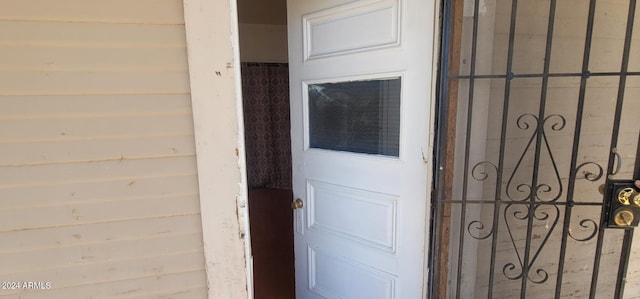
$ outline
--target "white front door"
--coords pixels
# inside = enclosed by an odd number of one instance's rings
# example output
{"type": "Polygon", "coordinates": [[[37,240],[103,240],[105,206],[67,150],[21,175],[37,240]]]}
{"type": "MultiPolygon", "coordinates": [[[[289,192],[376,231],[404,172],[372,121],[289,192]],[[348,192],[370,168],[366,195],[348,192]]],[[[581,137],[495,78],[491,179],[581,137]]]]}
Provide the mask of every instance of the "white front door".
{"type": "Polygon", "coordinates": [[[300,199],[304,205],[294,211],[296,272],[296,293],[298,299],[317,298],[420,298],[424,295],[427,242],[431,151],[429,142],[432,128],[433,45],[436,4],[432,1],[416,0],[288,0],[288,18],[294,198],[300,199]]]}

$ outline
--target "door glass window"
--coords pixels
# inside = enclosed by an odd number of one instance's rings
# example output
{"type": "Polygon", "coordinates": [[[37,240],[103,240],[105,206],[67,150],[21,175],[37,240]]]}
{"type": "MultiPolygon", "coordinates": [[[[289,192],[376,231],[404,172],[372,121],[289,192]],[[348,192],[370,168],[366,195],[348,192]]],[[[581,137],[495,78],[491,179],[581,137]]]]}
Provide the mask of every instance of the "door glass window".
{"type": "Polygon", "coordinates": [[[369,80],[332,83],[308,84],[309,130],[309,147],[314,148],[399,157],[401,78],[369,80]]]}

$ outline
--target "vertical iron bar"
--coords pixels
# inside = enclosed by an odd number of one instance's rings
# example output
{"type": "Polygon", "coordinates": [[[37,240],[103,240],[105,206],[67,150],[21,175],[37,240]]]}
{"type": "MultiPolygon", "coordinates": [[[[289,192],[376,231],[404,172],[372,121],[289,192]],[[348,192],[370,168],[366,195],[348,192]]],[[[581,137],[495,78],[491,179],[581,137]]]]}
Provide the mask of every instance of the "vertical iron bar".
{"type": "Polygon", "coordinates": [[[634,230],[632,226],[631,228],[625,229],[622,246],[622,250],[619,265],[618,275],[616,283],[615,293],[614,298],[618,299],[622,299],[624,292],[624,288],[626,281],[626,275],[628,267],[628,262],[630,257],[631,251],[631,246],[634,230]]]}
{"type": "Polygon", "coordinates": [[[464,248],[464,231],[466,216],[466,206],[468,187],[469,157],[473,113],[475,76],[476,66],[478,31],[478,26],[479,0],[474,0],[474,7],[472,39],[472,43],[470,65],[469,94],[467,110],[466,138],[464,147],[465,151],[463,179],[463,185],[460,224],[460,226],[458,260],[456,291],[456,298],[460,298],[460,293],[462,273],[462,267],[464,248]]]}
{"type": "MultiPolygon", "coordinates": [[[[627,250],[624,254],[624,260],[621,259],[621,264],[624,263],[624,269],[620,269],[621,273],[620,275],[625,275],[624,279],[619,279],[618,283],[622,282],[626,282],[626,275],[631,252],[631,243],[633,238],[634,228],[632,228],[627,232],[625,232],[625,237],[624,241],[629,243],[627,244],[623,244],[623,250],[627,250]]],[[[634,169],[632,179],[635,180],[640,180],[640,136],[639,136],[637,145],[634,169]]],[[[619,289],[620,291],[616,298],[621,298],[624,294],[624,284],[620,284],[616,289],[617,290],[619,289]]]]}
{"type": "MultiPolygon", "coordinates": [[[[493,283],[495,272],[497,241],[498,229],[502,192],[502,180],[504,165],[504,159],[506,144],[506,140],[508,116],[511,80],[512,79],[506,77],[503,105],[501,131],[498,168],[496,180],[496,187],[495,191],[496,199],[493,217],[493,228],[491,255],[489,267],[490,271],[488,286],[488,298],[493,298],[493,283]]],[[[506,74],[512,74],[513,57],[515,36],[516,18],[518,0],[513,0],[512,3],[509,34],[508,48],[506,70],[506,74]]]]}
{"type": "Polygon", "coordinates": [[[589,76],[589,64],[593,33],[593,25],[595,14],[596,0],[590,0],[583,56],[582,71],[583,75],[580,82],[579,96],[576,117],[576,122],[574,130],[574,136],[570,170],[570,174],[567,191],[567,204],[565,211],[558,267],[555,294],[555,298],[559,299],[561,295],[561,290],[566,252],[567,243],[570,226],[571,218],[576,177],[576,170],[580,142],[582,121],[583,117],[587,83],[589,76]]]}
{"type": "MultiPolygon", "coordinates": [[[[623,105],[630,52],[631,42],[636,6],[636,0],[630,0],[628,14],[625,38],[621,67],[617,99],[613,129],[610,149],[616,148],[619,134],[619,127],[623,105]]],[[[602,217],[596,250],[596,259],[594,262],[590,293],[590,298],[595,298],[600,262],[600,257],[602,249],[604,231],[602,227],[603,220],[602,217]]],[[[615,156],[610,152],[607,173],[611,173],[613,171],[615,156]]],[[[619,275],[617,278],[618,281],[622,279],[619,275]]]]}
{"type": "Polygon", "coordinates": [[[638,139],[636,158],[633,175],[633,180],[640,180],[640,133],[638,139]]]}
{"type": "MultiPolygon", "coordinates": [[[[637,150],[635,164],[633,174],[633,180],[640,180],[640,133],[639,135],[637,147],[637,150]]],[[[632,247],[629,244],[628,248],[632,247]]]]}
{"type": "MultiPolygon", "coordinates": [[[[627,250],[625,264],[624,262],[625,267],[623,275],[626,275],[628,264],[629,259],[631,251],[631,241],[632,243],[634,229],[632,227],[627,237],[625,233],[625,241],[628,240],[629,244],[627,245],[623,245],[623,248],[627,250]]],[[[635,159],[635,164],[633,174],[633,180],[640,180],[640,137],[639,135],[637,146],[637,151],[635,159]]],[[[621,289],[619,298],[622,298],[622,295],[624,295],[624,284],[619,287],[620,291],[621,289]]],[[[626,276],[624,280],[626,283],[626,276]]]]}
{"type": "Polygon", "coordinates": [[[532,179],[529,211],[525,244],[525,252],[523,260],[523,269],[521,287],[521,298],[526,299],[526,291],[529,272],[529,262],[532,232],[533,228],[533,221],[535,218],[535,203],[537,196],[538,173],[540,161],[542,140],[543,141],[545,112],[547,97],[547,88],[548,84],[550,63],[556,7],[557,0],[551,0],[550,5],[545,54],[544,67],[542,80],[540,104],[538,116],[538,121],[535,152],[532,179]]]}
{"type": "MultiPolygon", "coordinates": [[[[599,269],[603,243],[605,228],[604,230],[605,214],[603,208],[599,225],[598,237],[597,238],[595,255],[594,264],[592,271],[592,277],[591,281],[589,299],[595,299],[599,269]]],[[[608,170],[607,173],[611,173],[608,170]]]]}

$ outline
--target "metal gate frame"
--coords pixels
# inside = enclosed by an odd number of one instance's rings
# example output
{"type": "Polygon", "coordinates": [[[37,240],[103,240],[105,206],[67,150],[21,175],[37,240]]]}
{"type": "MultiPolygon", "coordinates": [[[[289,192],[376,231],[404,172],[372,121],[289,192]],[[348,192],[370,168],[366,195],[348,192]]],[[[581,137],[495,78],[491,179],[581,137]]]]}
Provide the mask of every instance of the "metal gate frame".
{"type": "MultiPolygon", "coordinates": [[[[518,78],[539,78],[543,81],[538,115],[528,114],[519,116],[535,119],[536,128],[527,148],[535,146],[534,172],[532,178],[530,196],[525,199],[502,198],[501,192],[496,192],[496,199],[492,201],[496,212],[503,206],[524,204],[530,212],[540,205],[564,206],[564,220],[562,224],[562,238],[555,289],[555,298],[560,298],[568,237],[574,238],[569,231],[572,208],[580,205],[603,206],[605,203],[577,202],[573,200],[574,183],[582,167],[593,167],[598,170],[585,179],[595,181],[606,175],[615,173],[619,160],[616,156],[619,128],[614,124],[610,146],[611,150],[606,169],[594,162],[578,163],[577,153],[580,143],[582,116],[588,79],[592,77],[618,77],[619,81],[614,123],[620,123],[627,76],[640,76],[640,72],[629,72],[628,68],[634,19],[637,1],[630,0],[620,72],[593,72],[589,70],[596,0],[589,0],[589,9],[581,73],[550,73],[550,60],[553,38],[556,5],[559,0],[550,0],[544,67],[543,73],[512,73],[517,8],[519,0],[512,0],[511,17],[509,33],[507,65],[504,74],[476,74],[476,58],[478,39],[478,18],[479,0],[474,0],[474,15],[469,75],[458,75],[460,53],[463,0],[442,0],[439,73],[437,96],[436,141],[434,171],[435,177],[432,194],[431,237],[429,265],[429,298],[446,298],[448,262],[452,257],[448,256],[450,237],[460,237],[460,245],[464,247],[463,228],[458,236],[452,236],[450,232],[451,203],[462,205],[461,227],[465,227],[465,205],[469,202],[464,195],[460,201],[452,199],[453,173],[453,154],[455,150],[456,117],[458,92],[457,79],[466,79],[469,83],[469,110],[473,107],[474,79],[504,79],[505,83],[502,128],[499,160],[497,164],[487,161],[479,162],[493,167],[497,174],[496,190],[500,191],[502,179],[510,175],[502,172],[504,161],[506,120],[508,113],[511,80],[518,78]],[[568,77],[580,78],[579,96],[571,162],[571,171],[566,188],[567,199],[563,203],[553,200],[543,201],[536,197],[538,162],[545,145],[546,139],[544,122],[555,121],[563,127],[566,119],[559,115],[545,115],[546,90],[549,78],[568,77]]],[[[634,227],[625,228],[614,298],[622,298],[634,227]]],[[[598,237],[589,298],[595,298],[605,226],[604,208],[598,224],[593,219],[594,233],[585,240],[598,237]]],[[[521,281],[520,297],[525,299],[529,271],[539,251],[533,252],[530,247],[533,217],[528,216],[527,238],[521,275],[513,278],[521,281]]],[[[488,297],[492,296],[496,249],[496,232],[482,238],[492,238],[491,258],[488,297]]],[[[465,145],[464,188],[466,188],[471,168],[468,147],[471,134],[467,134],[465,145]]],[[[457,274],[456,299],[460,296],[461,267],[457,267],[457,274]]],[[[633,179],[640,179],[640,158],[636,158],[633,179]]],[[[467,127],[471,125],[472,110],[468,111],[467,127]]],[[[459,266],[462,258],[462,249],[456,258],[459,266]]],[[[499,216],[494,212],[494,229],[499,216]]],[[[640,157],[640,145],[636,156],[640,157]]]]}

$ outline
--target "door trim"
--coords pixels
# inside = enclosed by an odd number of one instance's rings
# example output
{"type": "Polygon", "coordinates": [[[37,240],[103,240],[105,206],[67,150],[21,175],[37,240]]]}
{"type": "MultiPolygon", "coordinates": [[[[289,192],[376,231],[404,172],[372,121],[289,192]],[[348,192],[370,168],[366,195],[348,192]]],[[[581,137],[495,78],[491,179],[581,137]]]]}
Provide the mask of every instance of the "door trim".
{"type": "Polygon", "coordinates": [[[202,226],[204,256],[209,298],[253,298],[252,266],[249,232],[243,121],[238,40],[237,9],[235,0],[220,1],[200,0],[183,0],[192,109],[195,132],[195,140],[197,169],[202,226]]]}
{"type": "MultiPolygon", "coordinates": [[[[441,78],[442,74],[447,73],[449,68],[456,69],[460,67],[462,28],[464,1],[454,1],[450,7],[450,1],[440,0],[441,7],[440,12],[441,20],[439,26],[439,55],[437,59],[438,70],[435,74],[438,84],[435,97],[437,115],[434,127],[435,131],[434,166],[433,171],[434,177],[433,181],[431,207],[432,226],[430,242],[430,251],[435,253],[429,257],[429,265],[434,266],[441,263],[448,264],[449,258],[450,219],[451,215],[450,206],[437,199],[441,195],[444,199],[452,198],[456,131],[458,88],[457,81],[448,81],[441,78]],[[441,103],[440,99],[442,92],[447,92],[447,103],[441,103]],[[451,39],[445,39],[445,33],[451,30],[451,39]],[[436,225],[437,219],[443,220],[444,225],[436,225]],[[445,17],[451,14],[451,18],[445,17]]],[[[430,298],[446,298],[448,268],[444,267],[432,267],[429,279],[430,298]]]]}

